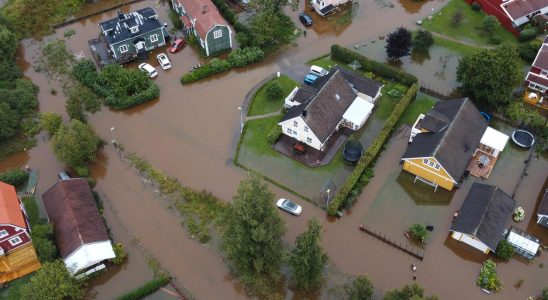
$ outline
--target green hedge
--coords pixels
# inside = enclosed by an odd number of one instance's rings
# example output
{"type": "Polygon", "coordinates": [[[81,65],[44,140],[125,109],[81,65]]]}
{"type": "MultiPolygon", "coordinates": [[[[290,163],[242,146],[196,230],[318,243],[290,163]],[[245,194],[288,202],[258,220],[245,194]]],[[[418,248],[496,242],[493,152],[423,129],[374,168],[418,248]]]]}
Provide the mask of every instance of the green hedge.
{"type": "Polygon", "coordinates": [[[400,82],[408,86],[410,86],[418,81],[417,77],[411,74],[405,72],[397,68],[365,57],[358,53],[336,44],[331,46],[331,56],[336,59],[347,64],[351,63],[355,60],[360,64],[362,69],[366,72],[372,72],[382,77],[400,82]]]}
{"type": "Polygon", "coordinates": [[[215,58],[208,63],[197,69],[182,76],[181,83],[185,84],[200,80],[211,76],[220,73],[230,70],[232,68],[238,68],[261,61],[264,57],[264,52],[260,49],[256,47],[249,47],[247,48],[243,48],[237,49],[231,52],[226,60],[222,60],[215,58]]]}
{"type": "Polygon", "coordinates": [[[136,300],[144,298],[144,297],[153,293],[168,283],[169,283],[170,279],[169,277],[159,277],[161,278],[154,279],[146,283],[142,286],[117,298],[119,300],[136,300]]]}
{"type": "Polygon", "coordinates": [[[269,130],[269,131],[267,135],[267,140],[268,140],[270,144],[274,144],[282,134],[282,128],[280,125],[276,124],[269,130]]]}
{"type": "Polygon", "coordinates": [[[12,185],[16,187],[23,184],[27,181],[29,175],[27,172],[20,169],[14,168],[16,169],[11,169],[2,173],[0,173],[0,181],[12,185]]]}
{"type": "Polygon", "coordinates": [[[401,98],[383,127],[379,134],[365,153],[360,159],[352,173],[348,177],[343,185],[335,197],[329,204],[327,211],[329,215],[336,216],[339,210],[345,203],[349,194],[356,184],[364,172],[374,160],[384,144],[389,137],[394,127],[412,100],[416,97],[419,87],[418,83],[413,83],[405,95],[401,98]]]}

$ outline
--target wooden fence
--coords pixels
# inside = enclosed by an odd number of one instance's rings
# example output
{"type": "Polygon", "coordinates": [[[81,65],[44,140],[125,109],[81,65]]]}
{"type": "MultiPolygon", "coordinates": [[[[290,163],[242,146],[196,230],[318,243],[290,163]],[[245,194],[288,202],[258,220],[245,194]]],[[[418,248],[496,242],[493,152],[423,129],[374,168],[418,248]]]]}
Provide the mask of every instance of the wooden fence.
{"type": "Polygon", "coordinates": [[[403,245],[399,242],[396,242],[391,240],[381,233],[378,233],[369,229],[369,228],[361,224],[359,227],[360,230],[396,248],[407,254],[420,260],[421,261],[423,260],[424,256],[423,254],[419,253],[419,251],[413,248],[411,248],[407,245],[403,245]]]}

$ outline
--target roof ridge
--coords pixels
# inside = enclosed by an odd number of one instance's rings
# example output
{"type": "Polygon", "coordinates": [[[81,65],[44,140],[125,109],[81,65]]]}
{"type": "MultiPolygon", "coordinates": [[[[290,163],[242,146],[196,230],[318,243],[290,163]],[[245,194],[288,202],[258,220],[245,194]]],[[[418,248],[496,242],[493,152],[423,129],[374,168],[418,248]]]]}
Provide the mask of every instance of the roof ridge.
{"type": "MultiPolygon", "coordinates": [[[[67,185],[69,181],[76,180],[77,180],[81,178],[73,178],[75,179],[65,180],[61,180],[57,183],[62,185],[61,186],[63,191],[63,200],[65,204],[70,212],[71,217],[71,221],[75,224],[74,225],[78,232],[78,236],[80,241],[83,246],[84,242],[81,235],[81,230],[79,225],[75,218],[74,211],[72,205],[67,204],[71,201],[67,201],[67,191],[63,182],[67,182],[67,185]]],[[[81,179],[81,180],[85,180],[83,179],[81,179]]]]}
{"type": "Polygon", "coordinates": [[[483,221],[486,215],[490,208],[495,195],[498,189],[498,187],[493,185],[481,184],[482,185],[489,188],[492,192],[487,204],[485,207],[485,209],[482,214],[478,224],[474,231],[474,235],[476,235],[479,229],[483,223],[483,221]]]}
{"type": "Polygon", "coordinates": [[[463,109],[463,108],[469,99],[470,98],[464,98],[464,100],[458,110],[453,119],[447,127],[446,125],[447,129],[445,133],[444,133],[441,140],[436,147],[431,155],[435,157],[442,144],[444,144],[449,133],[454,127],[455,122],[460,115],[463,109]]]}
{"type": "Polygon", "coordinates": [[[306,107],[305,106],[305,110],[309,108],[312,103],[318,98],[318,96],[333,79],[338,73],[339,75],[339,70],[337,69],[330,77],[327,81],[317,92],[308,103],[306,107]]]}

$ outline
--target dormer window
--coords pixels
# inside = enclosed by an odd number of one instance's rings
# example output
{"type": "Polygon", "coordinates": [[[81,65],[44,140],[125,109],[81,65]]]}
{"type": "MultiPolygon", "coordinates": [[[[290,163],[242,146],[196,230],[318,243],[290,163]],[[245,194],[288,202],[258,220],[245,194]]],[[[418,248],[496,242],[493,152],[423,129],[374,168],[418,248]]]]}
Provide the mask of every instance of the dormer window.
{"type": "Polygon", "coordinates": [[[139,30],[138,26],[133,26],[135,27],[130,27],[130,32],[133,33],[138,33],[139,31],[139,30]]]}

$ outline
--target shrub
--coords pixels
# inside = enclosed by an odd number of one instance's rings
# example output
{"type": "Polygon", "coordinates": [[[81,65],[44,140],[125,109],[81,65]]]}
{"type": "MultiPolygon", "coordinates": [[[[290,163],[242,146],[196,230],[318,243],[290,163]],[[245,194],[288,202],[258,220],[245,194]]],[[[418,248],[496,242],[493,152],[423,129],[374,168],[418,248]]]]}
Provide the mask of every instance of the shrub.
{"type": "Polygon", "coordinates": [[[528,62],[528,63],[532,63],[536,57],[537,53],[543,43],[539,40],[535,39],[527,43],[522,43],[518,45],[519,56],[524,60],[528,62]]]}
{"type": "Polygon", "coordinates": [[[274,144],[282,134],[282,128],[281,126],[276,124],[270,129],[267,135],[267,139],[270,144],[274,144]]]}
{"type": "Polygon", "coordinates": [[[51,137],[55,134],[62,124],[62,118],[59,114],[51,112],[46,112],[41,114],[41,127],[46,130],[49,134],[51,137]]]}
{"type": "Polygon", "coordinates": [[[461,24],[464,18],[463,12],[459,10],[454,13],[451,18],[451,25],[454,27],[459,27],[461,24]]]}
{"type": "Polygon", "coordinates": [[[116,265],[120,265],[124,263],[127,256],[127,254],[125,251],[122,243],[116,243],[113,245],[113,249],[115,254],[115,258],[113,258],[110,260],[112,263],[116,265]]]}
{"type": "Polygon", "coordinates": [[[171,10],[169,10],[168,16],[174,27],[174,28],[178,29],[182,29],[183,28],[183,24],[179,16],[175,11],[171,10]]]}
{"type": "Polygon", "coordinates": [[[347,285],[344,287],[346,295],[349,300],[368,300],[372,299],[374,289],[372,283],[368,277],[364,276],[357,276],[353,281],[351,285],[347,285]]]}
{"type": "Polygon", "coordinates": [[[412,238],[422,243],[426,240],[428,233],[425,226],[421,224],[414,224],[409,228],[409,232],[412,238]]]}
{"type": "Polygon", "coordinates": [[[481,268],[479,277],[477,279],[476,284],[482,288],[491,291],[497,292],[501,290],[503,285],[501,281],[496,274],[496,264],[491,260],[486,260],[483,264],[482,268],[481,268]]]}
{"type": "Polygon", "coordinates": [[[485,17],[484,18],[482,22],[483,28],[487,33],[492,35],[499,25],[498,19],[494,16],[490,15],[485,17]]]}
{"type": "Polygon", "coordinates": [[[512,246],[507,240],[503,239],[498,243],[498,244],[495,252],[496,256],[506,261],[508,261],[512,256],[514,252],[514,248],[512,246]]]}
{"type": "Polygon", "coordinates": [[[36,224],[32,227],[32,231],[30,235],[39,258],[42,263],[52,261],[57,258],[57,249],[53,241],[54,237],[53,226],[48,223],[44,224],[36,224]]]}
{"type": "Polygon", "coordinates": [[[537,34],[537,30],[534,28],[529,28],[521,31],[519,35],[519,40],[522,41],[527,41],[531,40],[535,38],[537,34]]]}
{"type": "Polygon", "coordinates": [[[542,299],[540,300],[548,300],[548,288],[544,288],[546,289],[543,289],[542,294],[540,298],[542,299]]]}
{"type": "Polygon", "coordinates": [[[243,48],[237,49],[231,52],[228,56],[228,61],[233,69],[234,68],[243,67],[247,65],[261,61],[264,57],[264,52],[260,48],[254,47],[249,47],[247,48],[243,48]]]}
{"type": "Polygon", "coordinates": [[[417,33],[413,41],[413,46],[415,50],[425,50],[432,46],[434,43],[434,39],[432,35],[429,31],[427,31],[420,29],[417,33]]]}
{"type": "Polygon", "coordinates": [[[23,184],[27,181],[28,177],[29,176],[27,172],[23,171],[24,170],[14,168],[9,170],[2,173],[0,173],[0,181],[7,183],[16,187],[23,184]]]}
{"type": "Polygon", "coordinates": [[[144,298],[144,297],[153,293],[168,283],[169,283],[170,279],[169,277],[159,277],[161,278],[154,279],[146,283],[140,287],[117,298],[117,300],[136,300],[144,298]]]}
{"type": "Polygon", "coordinates": [[[475,1],[473,2],[472,2],[471,6],[473,10],[478,11],[482,10],[481,9],[481,4],[475,1]]]}
{"type": "Polygon", "coordinates": [[[274,100],[274,99],[278,99],[283,95],[283,91],[281,85],[277,82],[273,81],[268,84],[266,88],[266,91],[268,98],[274,100]]]}

